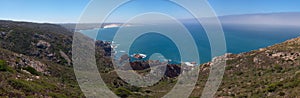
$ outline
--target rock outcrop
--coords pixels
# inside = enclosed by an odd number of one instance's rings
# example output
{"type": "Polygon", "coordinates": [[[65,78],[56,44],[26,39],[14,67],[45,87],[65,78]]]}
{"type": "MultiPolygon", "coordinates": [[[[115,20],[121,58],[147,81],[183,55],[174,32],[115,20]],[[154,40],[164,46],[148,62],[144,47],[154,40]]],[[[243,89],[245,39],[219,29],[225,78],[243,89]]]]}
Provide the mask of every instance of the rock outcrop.
{"type": "Polygon", "coordinates": [[[37,48],[46,49],[50,47],[51,45],[51,44],[45,41],[41,40],[39,40],[37,44],[36,43],[37,48]]]}

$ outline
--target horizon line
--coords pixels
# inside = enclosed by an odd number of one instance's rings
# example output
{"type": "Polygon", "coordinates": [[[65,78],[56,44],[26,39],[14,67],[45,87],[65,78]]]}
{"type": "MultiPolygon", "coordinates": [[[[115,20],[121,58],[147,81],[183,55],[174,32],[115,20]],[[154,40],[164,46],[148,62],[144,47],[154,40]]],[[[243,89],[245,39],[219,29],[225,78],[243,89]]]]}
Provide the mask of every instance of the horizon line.
{"type": "MultiPolygon", "coordinates": [[[[29,22],[33,23],[48,24],[97,24],[99,23],[87,22],[82,23],[74,22],[58,22],[42,21],[27,20],[25,19],[6,19],[0,18],[1,21],[7,21],[22,22],[29,22]]],[[[234,16],[249,15],[260,15],[275,14],[282,14],[295,13],[299,13],[300,15],[300,12],[268,12],[264,13],[255,13],[239,14],[224,15],[216,16],[219,17],[223,17],[234,16]]],[[[121,24],[125,22],[105,22],[108,23],[116,23],[121,24]]],[[[180,20],[191,19],[196,19],[194,18],[186,18],[182,19],[178,19],[180,20]]],[[[202,17],[205,18],[212,18],[210,17],[202,17]]]]}

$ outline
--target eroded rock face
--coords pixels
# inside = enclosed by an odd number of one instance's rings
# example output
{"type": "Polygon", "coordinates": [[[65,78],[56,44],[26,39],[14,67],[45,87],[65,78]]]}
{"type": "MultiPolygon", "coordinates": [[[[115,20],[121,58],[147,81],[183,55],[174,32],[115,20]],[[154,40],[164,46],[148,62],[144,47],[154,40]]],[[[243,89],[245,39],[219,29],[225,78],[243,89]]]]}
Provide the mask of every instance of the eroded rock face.
{"type": "Polygon", "coordinates": [[[16,57],[18,61],[11,65],[26,67],[29,66],[33,68],[39,72],[45,72],[46,68],[47,70],[47,65],[42,63],[43,62],[37,61],[29,57],[25,56],[21,54],[15,54],[16,57]]]}
{"type": "Polygon", "coordinates": [[[34,59],[34,58],[29,57],[22,54],[15,53],[11,52],[9,52],[6,50],[0,50],[0,59],[5,60],[8,64],[10,66],[14,68],[18,68],[23,69],[21,68],[31,67],[35,69],[37,71],[42,73],[47,74],[47,70],[48,66],[42,62],[34,59]]]}

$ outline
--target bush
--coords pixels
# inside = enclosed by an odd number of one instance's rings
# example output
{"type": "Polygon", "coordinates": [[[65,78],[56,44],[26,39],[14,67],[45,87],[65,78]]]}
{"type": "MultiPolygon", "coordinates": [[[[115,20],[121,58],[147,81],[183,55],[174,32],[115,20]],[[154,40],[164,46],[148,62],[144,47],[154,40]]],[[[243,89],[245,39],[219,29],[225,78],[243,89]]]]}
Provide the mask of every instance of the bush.
{"type": "Polygon", "coordinates": [[[230,70],[234,68],[234,66],[226,66],[226,69],[224,70],[230,70]]]}
{"type": "Polygon", "coordinates": [[[0,60],[0,71],[7,71],[6,68],[7,70],[7,66],[5,61],[4,60],[0,60]]]}
{"type": "Polygon", "coordinates": [[[121,97],[121,98],[125,98],[129,96],[130,95],[132,95],[131,91],[127,90],[126,88],[120,87],[121,88],[117,88],[115,92],[115,94],[121,97]]]}
{"type": "Polygon", "coordinates": [[[279,92],[278,95],[283,96],[286,94],[283,92],[279,92]]]}
{"type": "Polygon", "coordinates": [[[278,74],[279,73],[284,69],[280,66],[281,65],[276,64],[274,67],[274,68],[278,74]]]}
{"type": "Polygon", "coordinates": [[[67,96],[63,94],[53,93],[49,93],[49,97],[50,96],[54,98],[69,98],[67,96]]]}
{"type": "Polygon", "coordinates": [[[126,86],[125,88],[129,90],[130,91],[135,92],[139,92],[141,89],[141,87],[131,86],[126,86]]]}
{"type": "Polygon", "coordinates": [[[2,60],[0,60],[0,71],[6,71],[13,72],[13,69],[9,66],[7,65],[6,61],[2,60]]]}
{"type": "Polygon", "coordinates": [[[285,84],[283,87],[288,89],[293,88],[294,88],[300,85],[300,80],[295,79],[295,80],[290,81],[286,83],[285,84]]]}
{"type": "Polygon", "coordinates": [[[278,88],[284,85],[281,83],[271,83],[273,84],[269,84],[267,88],[268,93],[269,92],[273,92],[278,88]]]}
{"type": "Polygon", "coordinates": [[[38,92],[43,88],[41,86],[33,83],[21,80],[20,80],[13,79],[8,81],[9,83],[13,88],[22,90],[26,92],[38,92]]]}
{"type": "Polygon", "coordinates": [[[239,76],[245,74],[243,72],[239,71],[240,72],[235,72],[234,74],[239,76]]]}
{"type": "Polygon", "coordinates": [[[29,66],[24,68],[23,69],[29,72],[34,75],[38,75],[37,76],[41,74],[41,73],[37,71],[33,68],[29,66]]]}

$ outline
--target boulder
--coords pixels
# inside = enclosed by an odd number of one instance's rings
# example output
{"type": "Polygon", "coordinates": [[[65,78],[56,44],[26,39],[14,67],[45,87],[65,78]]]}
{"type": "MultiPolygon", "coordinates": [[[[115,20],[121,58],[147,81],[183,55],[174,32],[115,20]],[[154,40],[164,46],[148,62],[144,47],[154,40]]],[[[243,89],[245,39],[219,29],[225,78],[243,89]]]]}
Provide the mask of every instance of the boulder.
{"type": "Polygon", "coordinates": [[[7,33],[5,32],[1,32],[1,36],[6,36],[7,33]]]}
{"type": "Polygon", "coordinates": [[[69,55],[65,54],[61,49],[59,52],[62,57],[67,61],[68,65],[71,65],[71,59],[67,56],[69,55]]]}
{"type": "Polygon", "coordinates": [[[39,48],[45,49],[50,47],[51,45],[51,44],[45,41],[41,40],[39,40],[39,42],[35,45],[39,48]]]}

